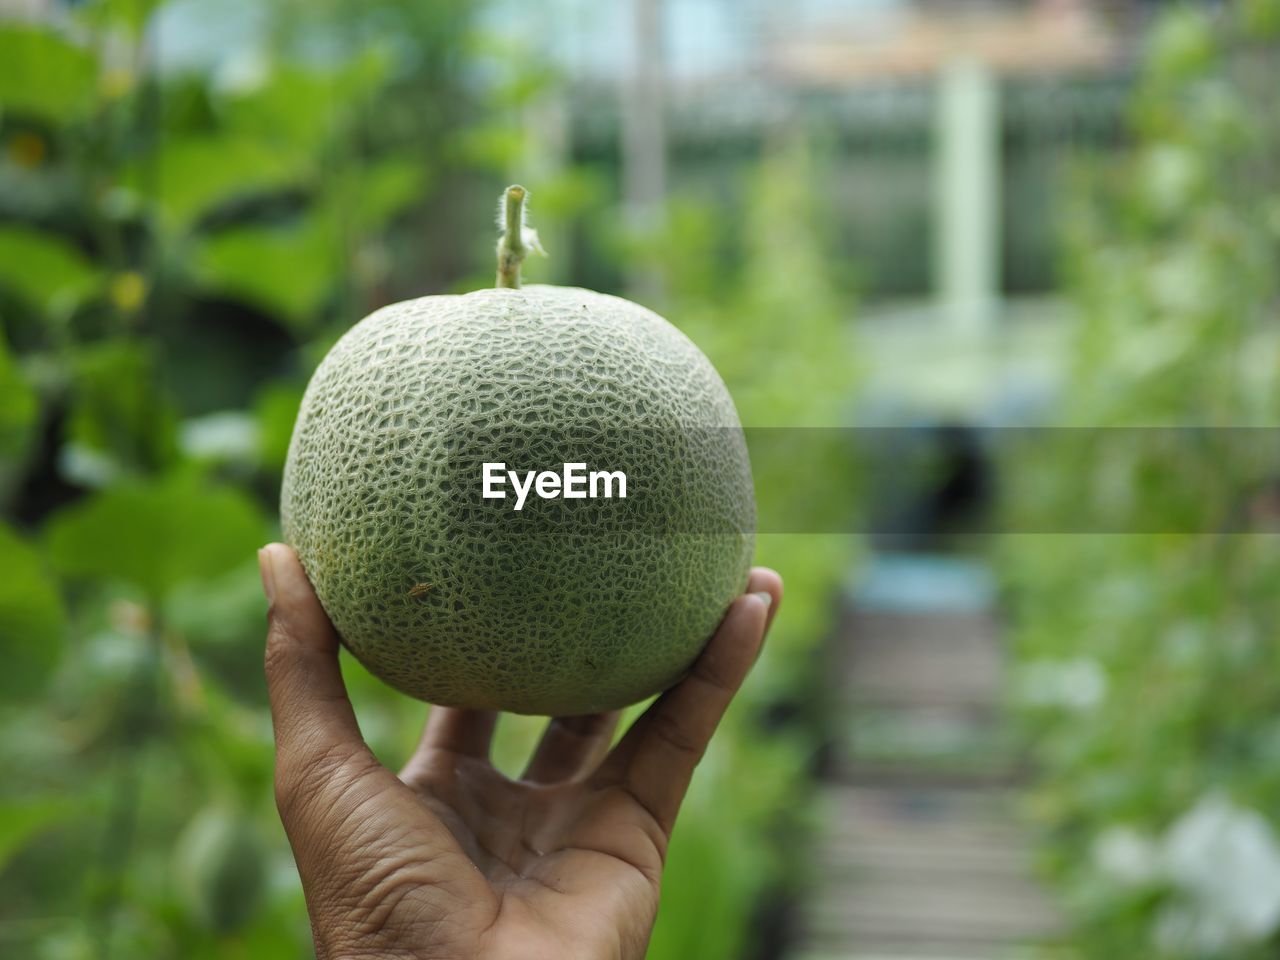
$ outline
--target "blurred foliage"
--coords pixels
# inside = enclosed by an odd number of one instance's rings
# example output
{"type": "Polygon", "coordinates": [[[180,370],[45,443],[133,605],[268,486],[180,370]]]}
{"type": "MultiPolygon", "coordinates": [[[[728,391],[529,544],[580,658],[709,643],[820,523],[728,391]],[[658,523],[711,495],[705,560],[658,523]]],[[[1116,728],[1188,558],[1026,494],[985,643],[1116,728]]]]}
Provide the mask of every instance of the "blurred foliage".
{"type": "Polygon", "coordinates": [[[1097,443],[1104,428],[1192,425],[1205,427],[1276,426],[1280,396],[1280,271],[1280,117],[1273,108],[1280,83],[1280,3],[1252,0],[1218,9],[1171,3],[1151,32],[1132,109],[1133,146],[1126,157],[1086,172],[1071,225],[1065,273],[1081,320],[1062,423],[1079,429],[1038,462],[1014,464],[1013,504],[1022,527],[1061,533],[1008,537],[1002,545],[1020,660],[1014,688],[1042,774],[1033,809],[1048,836],[1047,863],[1065,893],[1083,957],[1244,958],[1274,956],[1280,941],[1279,765],[1280,629],[1280,541],[1270,534],[1073,533],[1081,498],[1125,511],[1134,503],[1174,525],[1186,512],[1181,476],[1208,473],[1206,495],[1223,510],[1224,529],[1241,515],[1274,530],[1273,477],[1257,477],[1210,432],[1202,443],[1097,443]],[[1241,501],[1240,490],[1259,490],[1257,499],[1241,501]]]}
{"type": "MultiPolygon", "coordinates": [[[[537,153],[537,114],[552,77],[509,40],[483,31],[480,6],[461,0],[272,1],[256,6],[256,38],[205,62],[153,67],[168,38],[213,27],[209,5],[87,0],[44,22],[0,25],[0,530],[1,765],[12,774],[0,786],[0,954],[38,958],[307,956],[310,946],[305,906],[271,796],[272,739],[260,667],[264,609],[253,553],[272,534],[281,467],[305,380],[328,346],[353,320],[392,299],[491,283],[491,200],[514,167],[537,153]]],[[[842,349],[847,292],[833,284],[809,184],[814,161],[799,141],[784,137],[742,187],[741,222],[720,233],[715,210],[690,200],[674,205],[660,250],[643,250],[610,233],[617,212],[610,177],[598,169],[553,163],[535,186],[535,218],[627,256],[652,256],[669,281],[665,311],[703,345],[726,376],[748,425],[836,425],[851,378],[842,349]]],[[[700,770],[674,842],[652,957],[728,958],[744,953],[760,906],[793,888],[821,701],[816,649],[829,624],[827,599],[851,552],[845,539],[762,537],[759,556],[788,577],[786,611],[748,689],[700,770]]],[[[347,680],[369,743],[394,768],[414,745],[426,709],[386,688],[344,654],[347,680]]],[[[494,753],[503,770],[517,771],[541,728],[538,720],[514,717],[502,724],[494,753]]],[[[570,257],[531,267],[568,280],[570,257]]],[[[762,476],[761,499],[787,494],[762,476]]]]}
{"type": "MultiPolygon", "coordinates": [[[[96,0],[44,22],[0,25],[0,497],[7,521],[0,529],[0,644],[4,650],[2,764],[11,773],[0,790],[0,954],[36,957],[139,956],[306,956],[310,945],[305,909],[271,799],[271,737],[260,673],[263,607],[253,553],[271,534],[279,474],[302,387],[321,352],[351,321],[404,287],[418,293],[431,246],[456,229],[450,250],[492,244],[484,217],[452,222],[437,197],[481,177],[499,183],[510,156],[470,154],[464,163],[436,146],[494,110],[483,61],[458,56],[475,45],[475,12],[468,3],[328,5],[266,4],[259,45],[207,66],[150,67],[152,55],[165,41],[163,5],[96,0]],[[385,124],[371,107],[399,103],[385,124]]],[[[395,723],[417,726],[422,709],[405,707],[395,723]]],[[[365,697],[386,697],[365,682],[365,697]]],[[[210,11],[186,4],[187,17],[210,11]]]]}
{"type": "MultiPolygon", "coordinates": [[[[832,626],[836,590],[855,556],[851,536],[778,532],[758,535],[756,562],[783,572],[787,597],[751,679],[728,714],[695,780],[673,841],[663,903],[651,951],[652,957],[735,957],[743,955],[750,926],[741,918],[755,912],[776,923],[780,900],[803,889],[811,779],[816,749],[827,728],[823,658],[817,655],[832,626]],[[698,909],[667,910],[686,901],[699,903],[698,909]]],[[[726,211],[689,197],[676,200],[656,244],[634,255],[653,258],[667,282],[666,302],[659,308],[703,348],[729,385],[744,426],[801,429],[844,425],[857,375],[848,324],[851,295],[836,280],[814,184],[822,182],[820,161],[802,133],[780,131],[766,147],[757,169],[740,186],[740,222],[725,223],[726,211]]],[[[787,465],[776,456],[753,462],[758,504],[762,514],[795,493],[784,478],[787,465]]],[[[810,492],[837,502],[857,497],[849,476],[834,473],[810,492]]]]}

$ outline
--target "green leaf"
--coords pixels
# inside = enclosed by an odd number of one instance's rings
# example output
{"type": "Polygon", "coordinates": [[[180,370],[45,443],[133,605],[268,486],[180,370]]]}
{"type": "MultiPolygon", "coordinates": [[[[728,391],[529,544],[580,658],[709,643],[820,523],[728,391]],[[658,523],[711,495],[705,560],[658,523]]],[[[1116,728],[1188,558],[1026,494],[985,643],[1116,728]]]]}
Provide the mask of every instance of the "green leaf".
{"type": "Polygon", "coordinates": [[[1218,46],[1211,13],[1186,5],[1182,5],[1171,9],[1156,21],[1147,42],[1147,73],[1151,79],[1183,82],[1207,72],[1216,58],[1218,46]]]}
{"type": "Polygon", "coordinates": [[[79,450],[95,455],[126,471],[147,472],[162,468],[173,461],[177,448],[177,417],[168,399],[158,387],[156,361],[148,344],[119,340],[84,348],[72,360],[73,381],[72,402],[64,428],[64,438],[79,450]]]}
{"type": "Polygon", "coordinates": [[[1245,0],[1242,4],[1242,19],[1248,35],[1259,40],[1270,40],[1280,37],[1280,0],[1245,0]]]}
{"type": "MultiPolygon", "coordinates": [[[[311,174],[310,163],[298,149],[284,149],[280,145],[256,140],[208,136],[169,141],[159,150],[159,175],[155,190],[165,228],[175,232],[190,230],[199,218],[231,200],[263,193],[302,187],[311,174]]],[[[148,168],[138,164],[127,171],[123,180],[129,188],[142,194],[151,194],[148,168]]]]}
{"type": "Polygon", "coordinates": [[[133,34],[140,34],[155,10],[164,0],[90,0],[78,9],[79,19],[91,28],[104,33],[115,28],[123,27],[133,34]]]}
{"type": "Polygon", "coordinates": [[[393,159],[381,162],[334,179],[326,197],[326,205],[335,211],[341,209],[347,214],[346,219],[354,230],[371,233],[381,231],[391,219],[411,205],[424,194],[427,184],[426,171],[420,162],[393,159]]]}
{"type": "Polygon", "coordinates": [[[27,383],[4,342],[0,338],[0,491],[4,488],[5,475],[11,468],[15,469],[20,465],[27,448],[38,410],[38,399],[34,389],[27,383]]]}
{"type": "Polygon", "coordinates": [[[42,831],[73,811],[73,804],[64,797],[46,797],[0,803],[0,870],[26,844],[42,831]]]}
{"type": "Polygon", "coordinates": [[[392,159],[330,180],[318,210],[289,226],[239,226],[218,232],[200,243],[194,255],[195,277],[204,287],[237,298],[282,318],[291,328],[300,331],[311,329],[344,268],[340,258],[343,234],[376,234],[396,215],[421,196],[427,179],[419,163],[392,159]]]}
{"type": "Polygon", "coordinates": [[[95,97],[97,66],[91,53],[45,28],[11,25],[0,26],[0,111],[34,115],[58,122],[69,120],[90,105],[95,97]]]}
{"type": "Polygon", "coordinates": [[[332,291],[335,277],[339,275],[337,235],[327,231],[324,219],[311,217],[292,227],[241,227],[222,231],[202,243],[195,254],[196,277],[203,286],[236,297],[282,317],[293,329],[304,330],[313,326],[322,304],[332,291]]]}
{"type": "Polygon", "coordinates": [[[8,527],[0,524],[0,569],[5,573],[0,578],[0,649],[3,653],[4,669],[0,673],[0,695],[6,697],[24,697],[39,694],[60,657],[65,637],[66,620],[62,600],[56,585],[45,568],[38,553],[8,527]]]}
{"type": "Polygon", "coordinates": [[[246,92],[234,92],[225,96],[223,114],[230,129],[251,139],[267,141],[275,140],[317,150],[331,137],[336,119],[333,102],[342,95],[332,76],[315,71],[285,65],[273,69],[265,82],[246,92]]]}
{"type": "Polygon", "coordinates": [[[174,853],[173,871],[176,888],[186,908],[197,921],[213,931],[224,934],[243,927],[262,906],[266,875],[268,851],[253,821],[241,813],[212,805],[196,814],[178,839],[174,853]]]}
{"type": "Polygon", "coordinates": [[[157,602],[179,584],[218,577],[251,556],[267,538],[268,526],[258,506],[240,491],[188,477],[172,477],[156,482],[132,482],[104,491],[59,512],[47,525],[46,542],[54,567],[69,577],[123,581],[139,587],[157,602]]]}
{"type": "Polygon", "coordinates": [[[255,399],[254,410],[259,426],[259,453],[261,464],[278,471],[283,469],[303,394],[303,388],[297,384],[280,383],[269,385],[255,399]]]}
{"type": "Polygon", "coordinates": [[[74,246],[59,235],[20,225],[0,226],[0,283],[34,306],[53,314],[67,314],[99,289],[102,279],[100,271],[74,246]]]}
{"type": "Polygon", "coordinates": [[[164,623],[184,636],[193,648],[235,648],[247,637],[257,638],[261,631],[265,603],[257,562],[247,561],[219,577],[177,586],[170,594],[164,608],[164,623]]]}
{"type": "Polygon", "coordinates": [[[233,90],[223,95],[221,112],[229,128],[249,138],[266,142],[278,142],[315,152],[342,135],[345,128],[374,97],[386,78],[390,59],[375,47],[369,47],[360,55],[342,64],[322,69],[287,63],[275,64],[265,81],[248,90],[233,90]]]}

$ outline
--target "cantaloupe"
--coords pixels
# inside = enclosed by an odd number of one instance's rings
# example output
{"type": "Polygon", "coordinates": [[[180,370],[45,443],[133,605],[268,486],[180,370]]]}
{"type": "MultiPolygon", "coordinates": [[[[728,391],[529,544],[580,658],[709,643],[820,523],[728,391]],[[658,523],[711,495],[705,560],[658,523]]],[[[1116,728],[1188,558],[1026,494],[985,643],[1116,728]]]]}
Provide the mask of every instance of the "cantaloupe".
{"type": "Polygon", "coordinates": [[[619,708],[665,689],[684,675],[745,583],[752,554],[755,511],[749,460],[735,408],[721,378],[696,346],[659,315],[624,299],[576,288],[518,285],[519,264],[532,239],[523,231],[523,189],[507,191],[507,228],[499,245],[499,287],[457,296],[431,296],[379,309],[343,335],[315,372],[303,399],[284,472],[281,521],[342,641],[371,672],[404,693],[437,704],[547,715],[574,715],[619,708]],[[627,498],[544,499],[531,493],[523,507],[482,496],[482,466],[497,461],[516,471],[560,471],[566,461],[628,474],[627,498]]]}

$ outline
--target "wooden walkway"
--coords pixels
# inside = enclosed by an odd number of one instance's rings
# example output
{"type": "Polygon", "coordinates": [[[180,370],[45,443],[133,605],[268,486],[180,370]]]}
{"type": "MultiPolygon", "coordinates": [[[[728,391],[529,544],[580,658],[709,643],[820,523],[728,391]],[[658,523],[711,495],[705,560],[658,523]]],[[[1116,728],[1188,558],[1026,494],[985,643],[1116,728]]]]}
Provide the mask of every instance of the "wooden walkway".
{"type": "Polygon", "coordinates": [[[1015,803],[1021,775],[999,707],[1004,660],[998,623],[990,611],[990,586],[981,568],[942,558],[897,557],[880,559],[853,590],[835,654],[840,726],[821,800],[822,823],[814,851],[815,884],[794,960],[954,960],[1028,957],[1031,945],[1051,940],[1060,920],[1033,876],[1031,842],[1019,822],[1015,803]]]}

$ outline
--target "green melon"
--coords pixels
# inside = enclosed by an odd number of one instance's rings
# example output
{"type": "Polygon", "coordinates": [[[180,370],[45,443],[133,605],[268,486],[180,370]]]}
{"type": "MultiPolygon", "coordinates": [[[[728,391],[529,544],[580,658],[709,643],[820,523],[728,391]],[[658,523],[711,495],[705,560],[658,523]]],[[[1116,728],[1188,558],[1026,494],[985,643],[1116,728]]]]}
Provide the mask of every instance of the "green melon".
{"type": "Polygon", "coordinates": [[[749,461],[734,405],[720,377],[697,347],[660,316],[629,301],[577,288],[518,285],[522,217],[518,204],[500,249],[500,287],[464,295],[426,297],[380,309],[349,330],[322,361],[305,392],[286,463],[281,502],[282,524],[344,644],[370,671],[400,691],[431,703],[533,714],[574,715],[623,707],[669,687],[687,671],[746,580],[753,550],[754,502],[749,461]],[[559,470],[567,461],[628,474],[627,498],[543,499],[531,493],[519,512],[508,484],[506,501],[481,497],[484,462],[502,462],[515,471],[559,470]]]}

